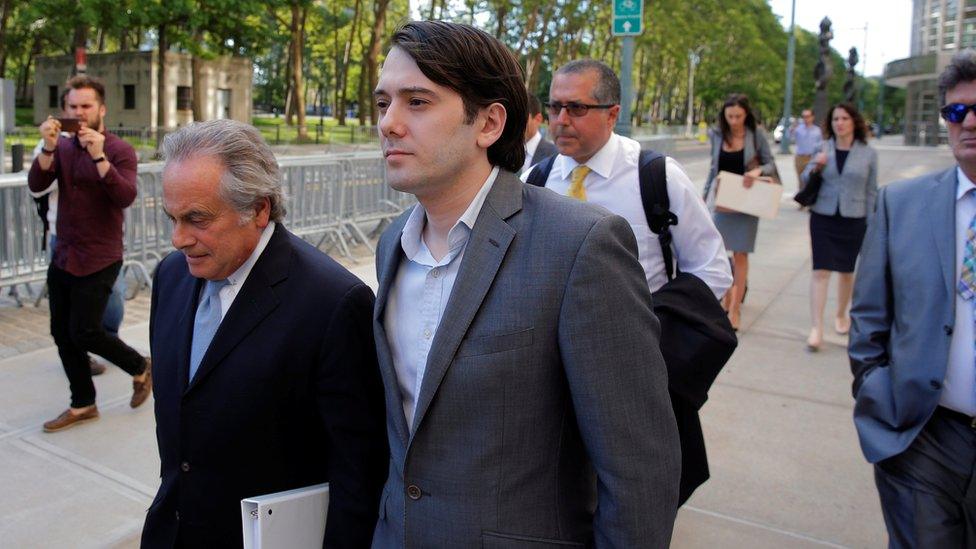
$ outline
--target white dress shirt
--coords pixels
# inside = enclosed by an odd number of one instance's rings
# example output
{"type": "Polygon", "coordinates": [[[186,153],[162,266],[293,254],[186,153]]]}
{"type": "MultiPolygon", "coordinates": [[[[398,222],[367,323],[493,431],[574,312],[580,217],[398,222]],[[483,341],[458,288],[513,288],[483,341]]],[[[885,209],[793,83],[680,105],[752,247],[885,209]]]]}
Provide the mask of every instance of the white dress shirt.
{"type": "Polygon", "coordinates": [[[535,135],[526,142],[525,143],[525,148],[526,154],[524,162],[520,172],[520,174],[526,172],[532,165],[532,159],[542,139],[542,135],[540,131],[536,131],[535,135]]]}
{"type": "MultiPolygon", "coordinates": [[[[955,302],[955,321],[950,343],[949,358],[939,404],[970,416],[976,416],[976,352],[974,346],[973,304],[963,299],[954,286],[955,302]]],[[[957,167],[957,199],[955,207],[955,278],[956,284],[960,280],[967,236],[967,229],[976,212],[976,185],[957,167]]]]}
{"type": "Polygon", "coordinates": [[[245,262],[233,273],[228,278],[228,284],[223,287],[219,292],[221,307],[221,321],[223,320],[254,266],[256,262],[266,247],[274,231],[275,226],[275,222],[270,221],[263,231],[255,248],[245,262]]]}
{"type": "Polygon", "coordinates": [[[453,288],[469,237],[487,196],[500,170],[495,166],[466,210],[448,233],[449,252],[439,261],[435,260],[423,239],[423,231],[426,221],[426,211],[419,203],[415,206],[404,225],[400,242],[404,253],[389,293],[383,320],[402,397],[404,416],[412,433],[417,400],[423,381],[429,352],[453,288]]]}
{"type": "MultiPolygon", "coordinates": [[[[658,238],[649,228],[641,199],[639,180],[639,164],[640,144],[633,140],[613,133],[607,143],[585,163],[591,170],[584,181],[587,201],[604,207],[627,220],[636,236],[640,263],[644,270],[650,290],[654,292],[667,282],[663,256],[658,238]]],[[[716,228],[710,214],[691,181],[677,162],[669,156],[666,160],[667,189],[671,212],[677,215],[679,223],[671,227],[673,255],[679,269],[703,280],[720,300],[732,285],[732,276],[722,237],[716,228]]],[[[570,157],[560,154],[555,161],[545,187],[568,196],[571,172],[579,164],[570,157]]],[[[524,182],[528,176],[526,172],[522,177],[524,182]]]]}

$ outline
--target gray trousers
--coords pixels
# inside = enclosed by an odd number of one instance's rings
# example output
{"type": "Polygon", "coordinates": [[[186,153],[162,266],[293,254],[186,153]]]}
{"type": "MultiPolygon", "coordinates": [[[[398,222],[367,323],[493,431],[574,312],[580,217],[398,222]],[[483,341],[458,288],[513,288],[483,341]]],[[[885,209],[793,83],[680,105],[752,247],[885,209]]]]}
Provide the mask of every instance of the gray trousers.
{"type": "Polygon", "coordinates": [[[890,548],[976,548],[976,453],[976,429],[943,408],[939,407],[907,451],[875,464],[875,479],[888,532],[890,548]]]}

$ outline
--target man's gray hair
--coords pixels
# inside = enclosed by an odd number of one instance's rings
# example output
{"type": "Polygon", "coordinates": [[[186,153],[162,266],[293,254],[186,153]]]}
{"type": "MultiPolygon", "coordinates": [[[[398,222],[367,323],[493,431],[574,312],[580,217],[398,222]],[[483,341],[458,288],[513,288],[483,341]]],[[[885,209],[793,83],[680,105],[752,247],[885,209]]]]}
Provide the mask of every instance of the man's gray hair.
{"type": "Polygon", "coordinates": [[[282,187],[278,163],[273,153],[260,134],[253,126],[229,119],[222,119],[194,123],[166,136],[163,143],[163,156],[167,164],[202,157],[213,157],[226,168],[221,178],[220,196],[241,214],[245,222],[253,217],[257,203],[266,197],[270,203],[270,219],[279,223],[286,215],[284,191],[282,187]]]}
{"type": "Polygon", "coordinates": [[[976,52],[972,49],[963,49],[954,55],[940,76],[938,82],[939,90],[940,106],[945,104],[945,97],[947,92],[961,83],[976,80],[976,52]]]}
{"type": "Polygon", "coordinates": [[[560,74],[579,74],[594,70],[598,76],[598,82],[593,92],[594,99],[601,104],[608,104],[615,105],[620,103],[621,91],[621,86],[618,78],[614,71],[607,65],[600,61],[592,59],[581,59],[572,61],[560,67],[553,76],[560,74]]]}

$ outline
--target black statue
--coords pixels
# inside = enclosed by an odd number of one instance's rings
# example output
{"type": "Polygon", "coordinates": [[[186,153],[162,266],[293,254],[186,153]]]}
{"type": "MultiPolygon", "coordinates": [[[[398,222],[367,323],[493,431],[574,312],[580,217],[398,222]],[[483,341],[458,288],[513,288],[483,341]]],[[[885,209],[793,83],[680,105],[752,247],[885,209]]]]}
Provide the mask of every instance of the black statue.
{"type": "Polygon", "coordinates": [[[819,42],[820,46],[820,57],[814,71],[815,83],[814,115],[817,124],[821,124],[826,120],[828,107],[827,86],[832,76],[831,49],[829,43],[833,36],[831,29],[831,20],[825,16],[820,24],[819,42]]]}
{"type": "Polygon", "coordinates": [[[854,46],[849,51],[847,75],[843,88],[846,102],[853,104],[856,100],[857,91],[856,88],[856,74],[854,68],[857,64],[859,60],[858,52],[854,46]]]}

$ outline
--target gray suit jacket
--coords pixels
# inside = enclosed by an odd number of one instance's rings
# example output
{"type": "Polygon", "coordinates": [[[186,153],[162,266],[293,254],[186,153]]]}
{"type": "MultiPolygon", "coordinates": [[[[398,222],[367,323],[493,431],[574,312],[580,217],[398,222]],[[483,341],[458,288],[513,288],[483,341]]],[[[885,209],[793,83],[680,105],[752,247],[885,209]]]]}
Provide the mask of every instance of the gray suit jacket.
{"type": "Polygon", "coordinates": [[[848,350],[854,379],[853,388],[855,399],[854,419],[864,454],[872,464],[903,452],[912,442],[937,407],[946,370],[955,315],[955,216],[956,170],[952,169],[889,185],[882,189],[862,249],[858,266],[851,313],[852,323],[848,350]]]}
{"type": "Polygon", "coordinates": [[[668,547],[676,511],[680,463],[676,425],[669,401],[665,366],[659,348],[659,328],[630,227],[623,219],[604,210],[520,182],[512,173],[500,172],[471,233],[450,298],[433,342],[417,402],[413,434],[408,428],[383,320],[390,288],[403,255],[400,240],[407,212],[382,235],[377,254],[379,293],[374,319],[378,354],[386,392],[391,461],[373,547],[541,547],[543,542],[568,547],[668,547]]]}
{"type": "Polygon", "coordinates": [[[553,142],[546,140],[544,136],[540,141],[531,159],[531,165],[533,166],[545,159],[558,153],[558,149],[553,142]]]}
{"type": "MultiPolygon", "coordinates": [[[[822,215],[833,216],[839,211],[844,218],[862,218],[873,212],[878,191],[877,176],[877,153],[872,147],[855,140],[848,154],[842,173],[838,172],[835,143],[834,139],[829,139],[826,143],[827,162],[822,171],[823,181],[811,211],[822,215]]],[[[813,162],[809,162],[801,176],[806,184],[817,165],[813,162]]]]}
{"type": "MultiPolygon", "coordinates": [[[[764,133],[761,129],[755,135],[747,127],[744,142],[743,156],[745,164],[749,163],[754,156],[758,154],[762,175],[767,176],[774,174],[776,170],[775,161],[764,133]]],[[[710,204],[713,202],[716,188],[713,184],[714,180],[718,173],[719,157],[723,141],[721,132],[715,129],[710,129],[709,134],[711,149],[711,165],[703,193],[705,201],[710,204]]]]}

